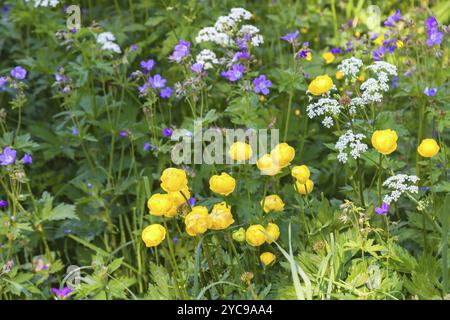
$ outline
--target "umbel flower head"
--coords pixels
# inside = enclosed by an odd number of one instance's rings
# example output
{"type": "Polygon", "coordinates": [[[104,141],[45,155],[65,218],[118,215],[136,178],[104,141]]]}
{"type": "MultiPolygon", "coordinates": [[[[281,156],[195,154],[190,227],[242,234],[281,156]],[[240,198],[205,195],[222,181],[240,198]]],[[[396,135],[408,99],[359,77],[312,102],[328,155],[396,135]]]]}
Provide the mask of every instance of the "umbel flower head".
{"type": "Polygon", "coordinates": [[[165,238],[166,234],[166,230],[162,225],[158,224],[154,224],[147,226],[142,232],[142,239],[147,247],[154,247],[159,245],[165,238]]]}
{"type": "Polygon", "coordinates": [[[440,148],[436,141],[433,139],[427,138],[429,139],[423,139],[417,149],[418,153],[423,157],[430,158],[434,156],[439,152],[440,148]]]}
{"type": "Polygon", "coordinates": [[[318,76],[309,84],[308,89],[309,93],[313,95],[318,96],[323,94],[329,91],[333,86],[333,82],[331,78],[327,75],[320,75],[322,76],[318,76]]]}
{"type": "Polygon", "coordinates": [[[284,210],[285,205],[283,201],[280,197],[279,195],[274,194],[272,195],[266,196],[264,200],[261,200],[261,206],[263,206],[264,213],[268,213],[272,211],[275,212],[279,212],[284,210]]]}
{"type": "Polygon", "coordinates": [[[187,178],[186,173],[184,170],[175,168],[168,168],[163,171],[163,172],[160,179],[161,179],[161,188],[167,192],[177,192],[187,187],[187,178]]]}
{"type": "Polygon", "coordinates": [[[210,229],[215,230],[223,230],[227,228],[232,224],[234,223],[234,220],[231,212],[231,208],[224,202],[222,202],[215,205],[214,206],[209,217],[211,224],[210,229]]]}
{"type": "Polygon", "coordinates": [[[224,172],[223,172],[219,175],[214,175],[210,178],[209,182],[210,190],[216,193],[220,194],[224,196],[227,196],[233,192],[235,188],[236,183],[234,178],[228,174],[224,172]]]}
{"type": "Polygon", "coordinates": [[[390,129],[385,129],[387,130],[376,130],[373,134],[371,140],[373,147],[380,153],[385,155],[389,155],[397,149],[397,143],[398,137],[395,131],[390,129]]]}
{"type": "Polygon", "coordinates": [[[191,236],[196,236],[205,233],[211,226],[211,221],[208,212],[207,208],[203,206],[195,206],[189,214],[185,218],[184,223],[185,221],[186,232],[191,236]]]}
{"type": "Polygon", "coordinates": [[[267,238],[265,234],[266,232],[265,228],[262,225],[259,224],[255,225],[250,225],[246,231],[246,240],[249,245],[254,246],[260,246],[265,243],[267,238]]]}
{"type": "Polygon", "coordinates": [[[265,266],[268,266],[272,264],[276,261],[276,257],[273,253],[269,252],[264,252],[260,255],[260,259],[261,263],[265,266]]]}
{"type": "Polygon", "coordinates": [[[229,153],[230,158],[237,161],[243,161],[247,160],[251,158],[253,154],[253,151],[250,145],[246,143],[242,142],[235,142],[230,146],[229,153]]]}

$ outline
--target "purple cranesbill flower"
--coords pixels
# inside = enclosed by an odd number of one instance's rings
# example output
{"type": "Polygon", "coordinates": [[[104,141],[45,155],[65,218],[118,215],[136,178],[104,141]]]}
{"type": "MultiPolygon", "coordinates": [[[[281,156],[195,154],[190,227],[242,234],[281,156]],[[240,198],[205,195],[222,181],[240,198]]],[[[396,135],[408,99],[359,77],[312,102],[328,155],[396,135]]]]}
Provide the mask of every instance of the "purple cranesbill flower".
{"type": "Polygon", "coordinates": [[[74,136],[78,135],[78,129],[75,127],[72,128],[72,133],[74,136]]]}
{"type": "Polygon", "coordinates": [[[234,61],[237,61],[242,59],[243,60],[248,60],[250,58],[250,54],[246,51],[238,51],[240,52],[236,52],[233,58],[234,61]]]}
{"type": "Polygon", "coordinates": [[[179,238],[175,236],[173,239],[173,243],[176,245],[179,240],[179,238]]]}
{"type": "Polygon", "coordinates": [[[26,153],[25,154],[21,160],[22,163],[25,164],[32,164],[33,160],[32,161],[32,156],[30,154],[26,153]]]}
{"type": "Polygon", "coordinates": [[[248,44],[247,40],[245,38],[241,38],[239,36],[236,40],[236,44],[240,49],[245,51],[246,49],[247,51],[248,44]]]}
{"type": "Polygon", "coordinates": [[[144,143],[143,147],[143,151],[148,151],[150,149],[151,145],[149,142],[145,142],[147,143],[144,143]]]}
{"type": "Polygon", "coordinates": [[[6,15],[5,16],[9,14],[10,8],[11,10],[12,5],[3,5],[2,8],[2,15],[6,15]]]}
{"type": "Polygon", "coordinates": [[[302,47],[304,48],[308,48],[309,46],[309,41],[307,41],[303,43],[302,47]]]}
{"type": "Polygon", "coordinates": [[[189,204],[192,208],[196,203],[196,198],[194,197],[190,197],[190,199],[188,201],[189,204]]]}
{"type": "Polygon", "coordinates": [[[19,80],[22,80],[26,78],[27,72],[24,68],[20,66],[17,66],[11,70],[10,73],[11,76],[19,80]]]}
{"type": "Polygon", "coordinates": [[[127,137],[127,132],[125,131],[121,131],[120,134],[121,137],[123,138],[127,137]]]}
{"type": "Polygon", "coordinates": [[[191,67],[191,71],[193,71],[195,73],[201,73],[203,70],[203,64],[201,63],[194,63],[191,67]]]}
{"type": "Polygon", "coordinates": [[[428,47],[432,47],[434,45],[439,45],[442,43],[443,37],[443,33],[438,30],[439,25],[435,17],[431,16],[426,20],[426,25],[428,33],[428,38],[426,42],[426,43],[428,47]]]}
{"type": "Polygon", "coordinates": [[[143,95],[147,93],[147,90],[149,86],[149,83],[148,82],[144,83],[142,86],[138,86],[138,90],[140,95],[143,95]]]}
{"type": "Polygon", "coordinates": [[[130,51],[135,52],[133,51],[137,51],[138,47],[136,44],[132,44],[130,47],[130,51]]]}
{"type": "Polygon", "coordinates": [[[71,229],[64,229],[63,232],[66,236],[67,235],[71,233],[71,229]]]}
{"type": "Polygon", "coordinates": [[[67,287],[65,287],[61,289],[55,288],[53,288],[51,289],[54,295],[59,299],[65,299],[73,290],[67,287]]]}
{"type": "Polygon", "coordinates": [[[8,204],[7,200],[1,199],[0,200],[0,207],[1,209],[6,208],[8,204]]]}
{"type": "Polygon", "coordinates": [[[254,79],[253,81],[254,89],[255,93],[259,94],[260,93],[264,95],[266,95],[269,93],[269,89],[272,85],[272,83],[270,80],[266,79],[266,76],[264,75],[260,75],[260,76],[254,79]]]}
{"type": "Polygon", "coordinates": [[[384,25],[390,27],[392,27],[397,21],[401,20],[402,16],[400,11],[398,8],[395,13],[387,18],[384,22],[384,25]]]}
{"type": "Polygon", "coordinates": [[[8,81],[9,80],[5,77],[4,76],[0,77],[0,90],[4,88],[4,87],[8,81]]]}
{"type": "Polygon", "coordinates": [[[437,29],[439,25],[435,17],[433,16],[431,16],[425,21],[427,29],[430,30],[437,29]]]}
{"type": "Polygon", "coordinates": [[[163,129],[163,135],[166,137],[171,137],[173,133],[173,130],[171,128],[167,127],[163,129]]]}
{"type": "Polygon", "coordinates": [[[149,82],[153,88],[157,89],[159,88],[163,88],[165,87],[166,79],[165,79],[158,74],[156,74],[152,77],[149,77],[149,82]]]}
{"type": "Polygon", "coordinates": [[[297,38],[299,34],[299,32],[298,30],[292,33],[289,33],[279,38],[290,43],[293,44],[297,43],[297,38]]]}
{"type": "Polygon", "coordinates": [[[152,59],[150,59],[147,61],[144,60],[140,62],[140,66],[144,69],[148,71],[152,70],[155,65],[155,61],[152,59]]]}
{"type": "Polygon", "coordinates": [[[420,187],[420,190],[423,191],[428,191],[431,189],[428,187],[420,187]]]}
{"type": "Polygon", "coordinates": [[[11,165],[14,164],[16,158],[16,154],[17,154],[16,150],[15,150],[8,147],[6,149],[5,147],[0,155],[0,164],[3,166],[11,165]]]}
{"type": "Polygon", "coordinates": [[[424,94],[430,97],[435,96],[437,93],[437,88],[430,88],[426,87],[424,90],[424,94]]]}
{"type": "Polygon", "coordinates": [[[342,50],[339,48],[333,47],[335,48],[331,48],[330,52],[334,55],[341,53],[342,50]]]}
{"type": "Polygon", "coordinates": [[[392,88],[396,88],[397,87],[398,77],[399,76],[395,76],[395,78],[394,76],[391,82],[392,88]]]}
{"type": "Polygon", "coordinates": [[[177,45],[176,45],[172,54],[169,58],[169,59],[178,63],[185,57],[189,55],[190,51],[190,44],[188,41],[180,40],[179,41],[177,45]]]}
{"type": "Polygon", "coordinates": [[[300,50],[297,54],[297,56],[304,59],[307,58],[309,50],[301,49],[303,50],[300,50]]]}
{"type": "Polygon", "coordinates": [[[375,207],[374,210],[377,214],[382,215],[386,215],[388,213],[389,209],[389,205],[387,203],[383,202],[382,203],[381,207],[375,207]]]}
{"type": "Polygon", "coordinates": [[[160,93],[160,97],[163,98],[170,98],[172,94],[173,90],[168,86],[169,87],[166,87],[162,89],[161,89],[160,93]]]}
{"type": "Polygon", "coordinates": [[[244,71],[244,66],[240,64],[236,64],[232,66],[230,70],[224,71],[221,74],[222,76],[226,78],[230,81],[233,82],[238,80],[242,78],[244,71]]]}
{"type": "Polygon", "coordinates": [[[374,50],[372,54],[373,56],[374,61],[380,61],[383,56],[384,56],[386,52],[386,49],[383,45],[379,47],[378,50],[374,50]]]}

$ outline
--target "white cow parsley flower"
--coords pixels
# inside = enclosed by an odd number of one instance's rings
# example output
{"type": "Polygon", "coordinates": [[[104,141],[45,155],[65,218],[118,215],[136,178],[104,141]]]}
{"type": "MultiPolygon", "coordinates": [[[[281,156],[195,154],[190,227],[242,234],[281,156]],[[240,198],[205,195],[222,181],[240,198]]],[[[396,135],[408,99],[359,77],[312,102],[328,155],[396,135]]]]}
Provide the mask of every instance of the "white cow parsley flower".
{"type": "Polygon", "coordinates": [[[355,77],[359,73],[360,69],[363,65],[363,64],[362,60],[352,57],[351,58],[343,60],[339,66],[338,65],[338,70],[339,70],[345,75],[343,76],[355,77]]]}
{"type": "Polygon", "coordinates": [[[121,53],[121,50],[119,46],[115,43],[116,39],[114,35],[110,32],[105,32],[98,34],[96,39],[98,43],[102,45],[102,49],[105,50],[110,50],[117,53],[121,53]]]}
{"type": "Polygon", "coordinates": [[[329,98],[322,98],[315,103],[308,105],[306,109],[309,118],[313,118],[324,115],[328,115],[327,116],[322,123],[327,127],[330,128],[334,123],[330,115],[335,115],[333,116],[340,114],[341,106],[337,100],[329,98]]]}
{"type": "MultiPolygon", "coordinates": [[[[52,6],[50,7],[55,7],[59,4],[59,0],[32,0],[33,3],[34,1],[34,7],[47,7],[52,6]]],[[[26,0],[26,2],[30,2],[30,0],[26,0]]]]}
{"type": "Polygon", "coordinates": [[[397,76],[397,68],[396,66],[391,64],[384,61],[377,61],[373,64],[368,66],[367,69],[371,70],[375,73],[376,73],[378,77],[380,72],[386,73],[391,76],[397,76]]]}
{"type": "Polygon", "coordinates": [[[352,130],[348,130],[344,135],[340,136],[336,144],[335,143],[335,147],[339,152],[337,157],[340,162],[345,163],[348,161],[348,157],[349,153],[354,159],[360,158],[361,154],[368,150],[368,146],[362,142],[362,139],[366,138],[366,136],[362,134],[354,134],[352,130]]]}
{"type": "Polygon", "coordinates": [[[358,108],[361,108],[366,106],[367,105],[367,101],[364,99],[360,97],[356,97],[352,99],[349,105],[349,112],[350,114],[354,114],[356,113],[358,108]]]}
{"type": "Polygon", "coordinates": [[[196,57],[196,62],[202,64],[204,69],[207,70],[212,68],[214,64],[218,64],[219,62],[214,52],[208,49],[203,49],[196,57]]]}
{"type": "Polygon", "coordinates": [[[383,186],[388,188],[388,189],[392,190],[390,194],[386,195],[383,199],[384,202],[388,204],[398,201],[401,195],[408,192],[411,193],[418,193],[418,188],[417,183],[420,179],[414,175],[398,174],[389,178],[383,182],[383,186]]]}
{"type": "Polygon", "coordinates": [[[248,20],[252,18],[252,14],[248,11],[242,8],[232,8],[230,12],[229,17],[238,22],[242,20],[248,20]]]}

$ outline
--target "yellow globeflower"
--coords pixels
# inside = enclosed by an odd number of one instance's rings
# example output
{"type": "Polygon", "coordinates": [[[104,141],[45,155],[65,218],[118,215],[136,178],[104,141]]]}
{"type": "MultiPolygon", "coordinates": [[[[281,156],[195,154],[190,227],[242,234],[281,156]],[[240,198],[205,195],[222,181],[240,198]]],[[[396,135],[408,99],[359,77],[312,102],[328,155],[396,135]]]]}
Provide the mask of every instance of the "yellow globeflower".
{"type": "Polygon", "coordinates": [[[215,230],[223,230],[227,228],[232,224],[234,223],[234,220],[231,212],[231,208],[224,202],[222,202],[215,205],[214,206],[209,216],[211,224],[210,229],[215,230]]]}
{"type": "Polygon", "coordinates": [[[222,171],[221,175],[214,175],[210,178],[209,183],[210,190],[214,192],[222,195],[227,196],[233,192],[235,188],[236,183],[234,178],[228,174],[222,171]]]}
{"type": "Polygon", "coordinates": [[[205,233],[210,227],[211,223],[208,212],[207,208],[203,206],[195,206],[190,213],[186,216],[184,221],[185,223],[186,231],[190,236],[194,236],[205,233]]]}
{"type": "Polygon", "coordinates": [[[183,204],[187,202],[186,199],[189,200],[191,196],[191,195],[187,186],[181,190],[177,192],[169,192],[169,196],[170,195],[175,206],[178,207],[183,204]]]}
{"type": "Polygon", "coordinates": [[[251,146],[249,144],[242,142],[236,142],[232,144],[230,148],[229,153],[230,158],[234,160],[241,161],[247,160],[251,158],[253,153],[251,146]]]}
{"type": "Polygon", "coordinates": [[[357,32],[354,33],[355,37],[358,38],[361,36],[361,33],[357,31],[357,32]]]}
{"type": "Polygon", "coordinates": [[[344,74],[343,72],[339,70],[339,71],[336,72],[335,76],[337,80],[340,80],[344,78],[344,74]]]}
{"type": "Polygon", "coordinates": [[[327,75],[320,75],[322,76],[318,76],[309,84],[308,89],[308,91],[313,95],[318,96],[323,94],[329,91],[333,86],[333,82],[331,78],[327,75]]]}
{"type": "Polygon", "coordinates": [[[245,229],[241,227],[236,232],[235,230],[232,234],[232,238],[236,241],[241,242],[245,241],[246,237],[246,233],[245,229]]]}
{"type": "Polygon", "coordinates": [[[147,206],[151,215],[160,216],[162,216],[168,214],[174,208],[174,204],[173,200],[170,196],[169,194],[162,194],[156,193],[151,196],[147,202],[147,206]]]}
{"type": "Polygon", "coordinates": [[[165,238],[166,234],[166,230],[162,225],[158,224],[153,224],[148,226],[142,231],[142,236],[141,234],[142,239],[147,247],[154,247],[159,245],[165,238]]]}
{"type": "Polygon", "coordinates": [[[295,184],[296,186],[297,192],[304,195],[311,193],[314,187],[314,184],[312,180],[308,179],[305,184],[299,183],[297,180],[295,184]]]}
{"type": "Polygon", "coordinates": [[[278,240],[278,239],[280,235],[280,231],[279,226],[273,223],[268,223],[267,227],[265,228],[266,232],[269,237],[266,236],[266,240],[269,244],[273,242],[274,241],[278,240]]]}
{"type": "Polygon", "coordinates": [[[291,174],[300,184],[305,184],[309,179],[310,175],[310,171],[308,167],[305,165],[301,165],[299,166],[292,167],[291,174]]]}
{"type": "Polygon", "coordinates": [[[246,240],[249,245],[254,246],[260,246],[265,243],[267,238],[264,232],[266,232],[265,228],[262,225],[259,224],[255,225],[250,225],[246,231],[246,240]]]}
{"type": "Polygon", "coordinates": [[[386,155],[388,155],[395,151],[397,147],[397,143],[398,137],[395,131],[390,129],[385,129],[387,130],[376,130],[373,134],[371,138],[371,142],[374,148],[380,153],[386,155]]]}
{"type": "Polygon", "coordinates": [[[434,156],[439,152],[440,148],[436,141],[433,139],[428,138],[430,139],[423,139],[417,149],[418,153],[423,157],[430,158],[434,156]]]}
{"type": "Polygon", "coordinates": [[[275,262],[276,261],[276,257],[273,253],[269,252],[265,252],[260,255],[260,261],[266,266],[267,266],[275,262]]]}
{"type": "Polygon", "coordinates": [[[374,41],[374,43],[378,45],[379,46],[380,46],[384,43],[383,42],[385,39],[383,35],[381,35],[377,37],[374,41]]]}
{"type": "Polygon", "coordinates": [[[301,27],[303,28],[300,28],[300,30],[302,34],[306,34],[308,32],[308,28],[305,27],[301,27]]]}
{"type": "Polygon", "coordinates": [[[312,55],[311,51],[308,51],[306,55],[305,61],[306,60],[307,61],[311,61],[312,59],[312,55]]]}
{"type": "Polygon", "coordinates": [[[281,168],[288,166],[295,156],[295,149],[287,144],[288,143],[280,143],[271,151],[270,155],[276,164],[281,168]]]}
{"type": "Polygon", "coordinates": [[[181,169],[173,168],[168,168],[163,171],[163,172],[160,179],[161,181],[161,188],[167,192],[176,192],[181,190],[187,187],[187,176],[185,171],[181,169]]]}
{"type": "Polygon", "coordinates": [[[398,40],[396,43],[397,48],[401,48],[405,45],[404,44],[402,40],[398,40]]]}
{"type": "Polygon", "coordinates": [[[335,58],[334,54],[330,52],[326,52],[322,54],[322,58],[325,60],[326,64],[329,64],[333,62],[335,58]]]}
{"type": "Polygon", "coordinates": [[[266,196],[264,200],[261,200],[261,206],[263,206],[263,209],[265,213],[267,213],[273,211],[277,212],[282,211],[283,211],[285,205],[283,201],[278,195],[275,194],[273,195],[266,196]]]}
{"type": "Polygon", "coordinates": [[[267,175],[272,176],[277,174],[280,172],[281,168],[278,166],[270,155],[271,154],[266,154],[258,160],[256,164],[262,175],[267,175]]]}

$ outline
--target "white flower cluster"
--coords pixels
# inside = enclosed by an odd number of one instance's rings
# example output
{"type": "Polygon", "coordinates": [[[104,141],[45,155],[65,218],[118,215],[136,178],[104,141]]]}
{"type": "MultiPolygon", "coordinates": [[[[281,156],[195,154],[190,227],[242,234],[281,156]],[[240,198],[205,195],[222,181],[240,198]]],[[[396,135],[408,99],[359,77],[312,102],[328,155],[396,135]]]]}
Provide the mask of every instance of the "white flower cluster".
{"type": "Polygon", "coordinates": [[[388,188],[392,190],[392,192],[384,197],[383,200],[385,203],[389,204],[398,200],[402,194],[407,192],[412,193],[418,193],[418,188],[417,183],[420,179],[414,175],[398,174],[389,178],[383,182],[383,186],[388,188]]]}
{"type": "Polygon", "coordinates": [[[362,60],[352,57],[351,58],[343,60],[339,66],[338,65],[338,70],[339,70],[345,75],[343,76],[348,76],[353,78],[356,77],[360,70],[360,69],[363,65],[363,64],[362,60]]]}
{"type": "Polygon", "coordinates": [[[198,43],[210,41],[222,46],[227,46],[231,45],[231,41],[229,36],[227,33],[218,31],[215,27],[206,27],[199,31],[199,32],[196,38],[196,42],[198,43]]]}
{"type": "Polygon", "coordinates": [[[121,53],[121,50],[119,46],[115,43],[116,39],[114,35],[110,32],[104,32],[97,35],[97,43],[101,44],[103,50],[110,50],[117,53],[121,53]]]}
{"type": "Polygon", "coordinates": [[[308,117],[312,119],[319,116],[326,115],[322,122],[325,127],[329,128],[333,126],[334,124],[332,117],[329,115],[338,115],[340,111],[341,107],[338,101],[334,99],[328,98],[321,98],[318,102],[308,105],[307,108],[308,117]]]}
{"type": "Polygon", "coordinates": [[[251,42],[253,46],[257,47],[262,44],[264,43],[263,37],[259,34],[260,30],[256,27],[252,25],[243,25],[240,30],[239,33],[240,36],[249,35],[251,38],[251,42]]]}
{"type": "Polygon", "coordinates": [[[340,136],[336,144],[335,143],[335,147],[339,152],[337,157],[339,162],[346,163],[348,159],[348,152],[355,159],[359,158],[368,148],[368,146],[362,142],[362,139],[366,138],[366,136],[362,134],[354,134],[352,130],[348,130],[344,135],[340,136]]]}
{"type": "Polygon", "coordinates": [[[368,78],[365,82],[361,84],[362,97],[367,103],[374,102],[380,102],[383,96],[382,92],[387,92],[389,89],[388,81],[389,83],[389,76],[397,76],[397,70],[396,66],[386,62],[382,61],[376,61],[375,63],[367,67],[368,70],[372,70],[376,75],[377,78],[368,78]]]}
{"type": "Polygon", "coordinates": [[[354,97],[356,98],[352,98],[350,103],[349,106],[349,112],[350,114],[354,114],[356,113],[358,108],[366,107],[367,101],[360,97],[354,97]]]}
{"type": "Polygon", "coordinates": [[[203,49],[196,57],[196,62],[202,64],[204,69],[207,70],[212,68],[214,64],[218,64],[219,62],[214,52],[208,49],[203,49]]]}
{"type": "MultiPolygon", "coordinates": [[[[47,7],[52,6],[50,7],[55,7],[59,4],[59,0],[32,0],[33,3],[34,1],[34,7],[47,7]]],[[[26,2],[30,2],[30,0],[26,0],[26,2]]]]}

